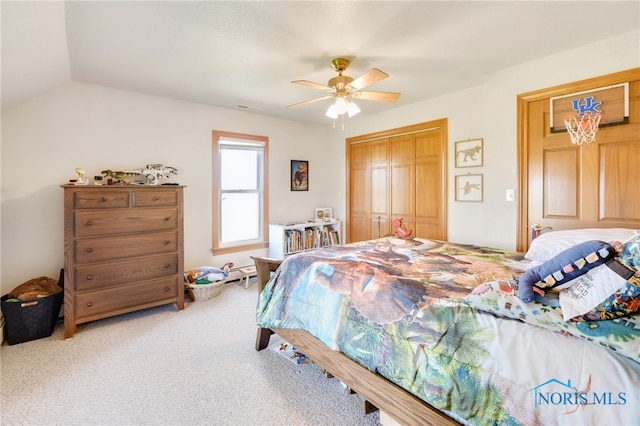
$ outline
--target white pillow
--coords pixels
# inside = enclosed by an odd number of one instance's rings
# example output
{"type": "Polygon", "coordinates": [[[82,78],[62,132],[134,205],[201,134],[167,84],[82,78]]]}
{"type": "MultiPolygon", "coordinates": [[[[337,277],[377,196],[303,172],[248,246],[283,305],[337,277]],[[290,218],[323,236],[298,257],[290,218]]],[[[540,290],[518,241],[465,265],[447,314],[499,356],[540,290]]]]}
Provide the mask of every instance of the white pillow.
{"type": "Polygon", "coordinates": [[[593,240],[599,240],[609,243],[613,241],[625,242],[638,232],[634,229],[620,228],[588,228],[585,229],[550,231],[543,233],[532,241],[525,258],[536,261],[545,262],[556,256],[559,253],[569,248],[586,241],[593,240]]]}

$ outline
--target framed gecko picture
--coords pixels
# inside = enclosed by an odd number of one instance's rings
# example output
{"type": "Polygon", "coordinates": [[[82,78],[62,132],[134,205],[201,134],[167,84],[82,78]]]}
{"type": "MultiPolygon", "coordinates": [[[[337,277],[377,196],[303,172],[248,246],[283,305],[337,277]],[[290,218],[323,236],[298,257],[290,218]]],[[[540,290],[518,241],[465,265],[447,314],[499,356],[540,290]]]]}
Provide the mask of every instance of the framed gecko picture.
{"type": "Polygon", "coordinates": [[[476,167],[483,166],[483,139],[481,138],[455,142],[455,168],[472,167],[476,167]]]}

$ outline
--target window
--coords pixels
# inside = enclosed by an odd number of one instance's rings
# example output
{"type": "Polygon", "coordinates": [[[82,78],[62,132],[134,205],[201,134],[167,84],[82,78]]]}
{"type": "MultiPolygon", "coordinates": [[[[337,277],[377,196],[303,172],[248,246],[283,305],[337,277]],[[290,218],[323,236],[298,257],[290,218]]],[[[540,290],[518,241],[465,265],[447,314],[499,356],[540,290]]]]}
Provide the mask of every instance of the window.
{"type": "Polygon", "coordinates": [[[213,254],[221,254],[268,247],[268,210],[267,167],[268,137],[225,132],[213,130],[213,137],[213,244],[213,254]]]}

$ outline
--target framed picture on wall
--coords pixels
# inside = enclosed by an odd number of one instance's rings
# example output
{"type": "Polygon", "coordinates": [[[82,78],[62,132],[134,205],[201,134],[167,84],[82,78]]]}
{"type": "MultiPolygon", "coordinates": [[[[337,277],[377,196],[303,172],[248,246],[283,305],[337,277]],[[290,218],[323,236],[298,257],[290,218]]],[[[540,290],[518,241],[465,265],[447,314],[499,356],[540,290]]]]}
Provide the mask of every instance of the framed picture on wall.
{"type": "Polygon", "coordinates": [[[291,191],[308,191],[308,186],[309,182],[308,171],[309,162],[300,160],[291,160],[291,191]]]}
{"type": "Polygon", "coordinates": [[[455,199],[457,201],[474,201],[479,202],[483,201],[483,174],[468,174],[464,175],[455,175],[455,186],[456,190],[455,199]]]}
{"type": "Polygon", "coordinates": [[[478,167],[483,165],[483,139],[481,138],[455,142],[455,168],[472,167],[478,167]]]}

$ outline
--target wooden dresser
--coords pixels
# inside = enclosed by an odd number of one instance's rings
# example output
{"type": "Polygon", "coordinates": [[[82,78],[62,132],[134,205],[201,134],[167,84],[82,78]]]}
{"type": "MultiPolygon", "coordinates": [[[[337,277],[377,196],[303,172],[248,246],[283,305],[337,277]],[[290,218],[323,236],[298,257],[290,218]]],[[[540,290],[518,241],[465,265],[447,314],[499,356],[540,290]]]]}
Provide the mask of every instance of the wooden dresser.
{"type": "Polygon", "coordinates": [[[184,309],[183,257],[183,186],[88,186],[64,185],[64,250],[65,254],[64,313],[65,339],[74,336],[78,324],[164,304],[175,303],[179,310],[184,309]]]}

